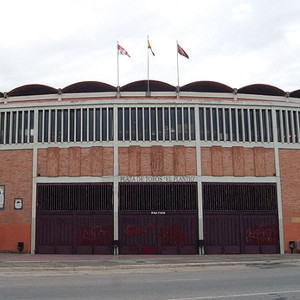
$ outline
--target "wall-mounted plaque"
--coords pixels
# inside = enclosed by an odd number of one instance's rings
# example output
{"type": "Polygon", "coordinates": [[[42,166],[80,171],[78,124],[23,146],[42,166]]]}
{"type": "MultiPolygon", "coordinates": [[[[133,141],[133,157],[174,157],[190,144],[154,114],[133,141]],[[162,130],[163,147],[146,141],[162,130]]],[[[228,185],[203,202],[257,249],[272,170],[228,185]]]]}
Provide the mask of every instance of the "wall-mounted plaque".
{"type": "Polygon", "coordinates": [[[3,210],[5,206],[5,187],[4,185],[0,185],[0,209],[2,209],[3,210]]]}
{"type": "Polygon", "coordinates": [[[14,209],[19,210],[23,208],[23,199],[21,198],[15,198],[14,201],[14,209]]]}

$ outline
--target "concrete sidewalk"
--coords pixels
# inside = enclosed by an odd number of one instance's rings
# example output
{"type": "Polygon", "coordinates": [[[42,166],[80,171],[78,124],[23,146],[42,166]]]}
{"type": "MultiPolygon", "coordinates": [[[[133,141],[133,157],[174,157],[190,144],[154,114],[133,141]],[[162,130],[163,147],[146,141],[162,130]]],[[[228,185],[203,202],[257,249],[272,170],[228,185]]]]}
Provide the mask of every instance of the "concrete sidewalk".
{"type": "Polygon", "coordinates": [[[116,270],[144,269],[175,268],[200,267],[249,265],[260,264],[270,265],[279,264],[291,264],[300,265],[300,254],[268,255],[175,255],[120,255],[118,256],[106,255],[41,255],[0,253],[0,275],[6,273],[18,272],[22,273],[26,272],[47,271],[64,271],[68,272],[75,271],[93,271],[116,270]]]}

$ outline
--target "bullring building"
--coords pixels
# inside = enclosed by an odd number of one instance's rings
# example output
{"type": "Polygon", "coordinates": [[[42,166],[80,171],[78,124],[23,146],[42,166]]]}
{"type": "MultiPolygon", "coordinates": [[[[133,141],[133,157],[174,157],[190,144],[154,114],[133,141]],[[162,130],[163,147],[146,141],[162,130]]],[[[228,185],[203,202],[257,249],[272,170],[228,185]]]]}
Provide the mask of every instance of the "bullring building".
{"type": "Polygon", "coordinates": [[[137,81],[118,88],[104,83],[91,81],[75,83],[62,89],[57,89],[43,85],[24,85],[0,96],[0,252],[21,250],[30,253],[77,254],[220,254],[283,253],[289,250],[289,241],[298,241],[300,237],[300,90],[287,93],[276,87],[263,84],[256,84],[234,89],[220,83],[208,81],[194,82],[178,88],[163,82],[150,80],[150,92],[147,92],[147,81],[137,81]]]}

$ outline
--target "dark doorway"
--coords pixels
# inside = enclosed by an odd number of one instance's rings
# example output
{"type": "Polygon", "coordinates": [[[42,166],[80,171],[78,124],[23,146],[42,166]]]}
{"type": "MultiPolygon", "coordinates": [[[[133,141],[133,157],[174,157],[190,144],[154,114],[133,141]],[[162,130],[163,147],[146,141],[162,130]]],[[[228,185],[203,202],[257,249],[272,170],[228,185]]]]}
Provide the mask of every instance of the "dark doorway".
{"type": "Polygon", "coordinates": [[[36,237],[36,253],[63,254],[112,254],[113,233],[112,190],[112,184],[38,184],[37,189],[37,214],[36,237]]]}
{"type": "Polygon", "coordinates": [[[120,230],[119,234],[121,254],[197,254],[198,221],[197,204],[197,185],[194,183],[166,183],[154,184],[140,183],[125,184],[121,183],[119,191],[120,191],[120,230]]]}
{"type": "Polygon", "coordinates": [[[263,253],[267,254],[279,253],[279,243],[278,220],[276,189],[276,184],[232,184],[204,183],[203,188],[204,228],[204,232],[205,254],[254,254],[263,253]]]}

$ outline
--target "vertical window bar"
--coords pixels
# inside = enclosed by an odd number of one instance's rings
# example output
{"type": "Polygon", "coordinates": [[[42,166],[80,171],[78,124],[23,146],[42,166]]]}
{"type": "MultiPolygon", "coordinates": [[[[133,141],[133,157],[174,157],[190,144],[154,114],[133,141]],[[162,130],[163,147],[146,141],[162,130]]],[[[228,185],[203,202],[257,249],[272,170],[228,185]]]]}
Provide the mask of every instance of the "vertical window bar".
{"type": "Polygon", "coordinates": [[[36,125],[34,120],[35,118],[35,113],[32,109],[32,111],[29,111],[30,120],[29,123],[29,142],[32,143],[34,142],[34,137],[35,133],[34,132],[34,126],[37,126],[37,123],[36,125]]]}
{"type": "Polygon", "coordinates": [[[273,142],[273,125],[272,114],[272,110],[268,110],[268,121],[269,131],[268,129],[269,137],[269,141],[272,142],[273,142]]]}
{"type": "Polygon", "coordinates": [[[223,112],[223,108],[218,108],[218,114],[217,118],[218,122],[218,140],[220,141],[224,141],[224,121],[223,112]]]}
{"type": "Polygon", "coordinates": [[[238,119],[239,141],[243,142],[245,141],[244,126],[244,121],[243,116],[244,118],[243,111],[242,109],[238,109],[238,119]]]}
{"type": "Polygon", "coordinates": [[[14,123],[16,127],[15,130],[16,128],[15,133],[16,131],[15,136],[15,143],[18,143],[19,139],[19,111],[14,112],[15,114],[15,121],[14,123]]]}
{"type": "Polygon", "coordinates": [[[171,140],[176,140],[176,120],[175,115],[176,117],[176,112],[174,107],[173,107],[171,108],[170,109],[170,116],[171,128],[170,126],[171,130],[171,140]]]}
{"type": "Polygon", "coordinates": [[[0,117],[1,117],[0,120],[0,144],[4,144],[4,133],[5,131],[4,124],[5,118],[4,120],[5,114],[4,112],[1,112],[0,117]]]}
{"type": "Polygon", "coordinates": [[[125,128],[125,139],[126,141],[130,140],[130,112],[129,107],[125,107],[127,108],[124,108],[124,113],[125,113],[124,117],[125,125],[124,130],[125,128]]]}
{"type": "Polygon", "coordinates": [[[86,131],[87,137],[87,141],[90,141],[91,140],[90,123],[90,112],[91,108],[87,108],[86,124],[86,131]]]}
{"type": "Polygon", "coordinates": [[[257,124],[256,111],[258,110],[253,109],[254,126],[254,130],[255,140],[256,144],[258,141],[258,131],[257,124]]]}
{"type": "Polygon", "coordinates": [[[177,109],[179,108],[175,107],[175,123],[176,137],[176,141],[178,141],[178,130],[179,132],[178,123],[178,118],[176,117],[178,117],[177,113],[178,115],[177,109]]]}
{"type": "Polygon", "coordinates": [[[19,112],[20,114],[19,125],[21,133],[20,131],[20,143],[24,143],[25,136],[24,134],[24,130],[25,126],[24,125],[25,111],[21,111],[19,112]]]}
{"type": "Polygon", "coordinates": [[[138,141],[138,108],[136,108],[135,111],[135,127],[136,137],[136,141],[138,141]]]}
{"type": "Polygon", "coordinates": [[[168,126],[169,135],[169,139],[171,142],[172,137],[171,133],[172,134],[171,115],[171,108],[167,108],[168,112],[168,124],[169,128],[168,126]]]}
{"type": "Polygon", "coordinates": [[[299,138],[299,123],[298,112],[296,111],[294,111],[294,123],[296,135],[295,142],[298,143],[299,143],[300,139],[299,138]]]}
{"type": "Polygon", "coordinates": [[[283,118],[283,122],[284,136],[284,142],[288,143],[289,141],[288,125],[287,115],[287,111],[285,110],[282,111],[283,118]]]}
{"type": "Polygon", "coordinates": [[[222,108],[222,112],[223,124],[223,141],[227,141],[228,139],[227,140],[226,129],[226,118],[225,114],[226,114],[225,108],[222,108]]]}
{"type": "Polygon", "coordinates": [[[23,134],[22,141],[24,143],[28,143],[29,141],[29,111],[24,111],[23,124],[23,131],[22,129],[23,134]]]}
{"type": "Polygon", "coordinates": [[[149,141],[150,139],[151,134],[150,130],[151,132],[150,115],[150,108],[144,108],[144,116],[145,132],[145,141],[149,141]]]}
{"type": "Polygon", "coordinates": [[[261,110],[261,116],[263,132],[263,136],[262,140],[265,142],[269,142],[268,129],[268,120],[267,111],[268,110],[265,109],[261,110]]]}
{"type": "Polygon", "coordinates": [[[145,132],[146,128],[145,123],[145,109],[146,108],[142,107],[142,129],[143,127],[142,133],[143,137],[143,141],[145,141],[145,132]]]}
{"type": "Polygon", "coordinates": [[[114,112],[113,108],[109,108],[109,139],[111,142],[114,138],[114,112]]]}
{"type": "Polygon", "coordinates": [[[188,128],[187,126],[188,134],[188,140],[190,141],[192,140],[191,123],[192,119],[191,121],[191,107],[188,107],[187,110],[187,115],[188,113],[187,118],[188,118],[187,121],[188,122],[187,124],[188,128]]]}
{"type": "Polygon", "coordinates": [[[102,124],[101,122],[102,126],[102,139],[100,140],[104,141],[108,141],[108,108],[102,108],[102,124]]]}
{"type": "Polygon", "coordinates": [[[6,144],[6,122],[7,112],[2,112],[2,119],[1,117],[2,121],[0,122],[3,122],[2,129],[3,127],[3,134],[2,136],[3,140],[3,144],[6,144]]]}
{"type": "Polygon", "coordinates": [[[204,139],[206,142],[208,138],[207,125],[207,108],[205,107],[203,107],[203,114],[204,130],[204,139]]]}
{"type": "Polygon", "coordinates": [[[230,113],[229,108],[225,108],[224,113],[225,111],[225,133],[226,141],[231,141],[230,126],[230,117],[229,119],[230,113]]]}
{"type": "Polygon", "coordinates": [[[163,108],[157,108],[157,128],[158,136],[158,140],[163,140],[163,126],[164,128],[163,123],[163,108]]]}
{"type": "Polygon", "coordinates": [[[97,108],[94,108],[93,111],[93,129],[94,127],[93,132],[93,139],[94,143],[96,141],[97,129],[97,108]]]}
{"type": "Polygon", "coordinates": [[[288,142],[290,143],[294,143],[294,135],[292,123],[292,117],[290,109],[288,112],[287,110],[287,116],[288,132],[288,142]]]}
{"type": "Polygon", "coordinates": [[[178,140],[182,140],[183,138],[182,123],[182,108],[178,108],[177,106],[177,125],[178,131],[177,129],[178,133],[178,140]]]}
{"type": "Polygon", "coordinates": [[[216,140],[219,141],[220,141],[220,129],[219,131],[220,126],[219,113],[219,109],[217,108],[215,108],[215,112],[216,124],[216,129],[215,127],[216,133],[216,140]]]}
{"type": "Polygon", "coordinates": [[[60,109],[58,110],[57,111],[57,136],[56,138],[57,142],[61,142],[62,140],[62,124],[63,126],[62,117],[62,110],[60,109]]]}
{"type": "Polygon", "coordinates": [[[210,122],[210,131],[211,139],[209,140],[214,141],[214,131],[213,116],[213,108],[211,107],[209,108],[210,114],[209,112],[210,122]]]}
{"type": "Polygon", "coordinates": [[[158,134],[159,136],[158,132],[159,128],[158,127],[158,109],[156,106],[155,111],[155,119],[156,117],[155,122],[156,120],[155,124],[156,122],[155,126],[156,125],[155,139],[157,142],[158,138],[158,134]]]}
{"type": "Polygon", "coordinates": [[[15,143],[16,141],[16,111],[14,111],[12,112],[11,125],[12,134],[11,137],[11,143],[15,143]]]}
{"type": "Polygon", "coordinates": [[[6,144],[10,144],[11,138],[11,114],[10,112],[6,112],[6,144]]]}
{"type": "Polygon", "coordinates": [[[284,141],[284,129],[283,122],[284,124],[283,119],[283,111],[281,110],[279,110],[279,124],[280,128],[281,140],[282,144],[284,141]]]}
{"type": "Polygon", "coordinates": [[[137,121],[138,119],[137,125],[138,123],[138,139],[139,141],[143,141],[144,140],[143,137],[144,133],[143,135],[144,128],[143,130],[143,108],[138,108],[137,110],[138,116],[137,121]]]}
{"type": "Polygon", "coordinates": [[[162,107],[162,129],[163,139],[161,140],[165,141],[166,140],[165,137],[165,109],[166,108],[162,107]]]}
{"type": "Polygon", "coordinates": [[[128,114],[128,120],[129,118],[128,122],[129,130],[128,128],[129,136],[129,141],[132,141],[132,137],[131,124],[132,126],[131,121],[131,113],[132,109],[130,106],[128,109],[129,113],[128,114]]]}
{"type": "Polygon", "coordinates": [[[264,121],[262,115],[262,109],[259,109],[260,126],[261,142],[266,142],[265,131],[264,121]]]}
{"type": "Polygon", "coordinates": [[[233,120],[232,115],[233,113],[234,115],[234,109],[229,108],[229,127],[230,137],[230,141],[234,141],[236,137],[235,128],[233,127],[235,127],[233,123],[233,121],[235,122],[235,119],[233,120]]]}
{"type": "Polygon", "coordinates": [[[50,142],[51,140],[51,125],[50,121],[51,117],[51,110],[49,109],[47,113],[47,121],[48,131],[48,135],[47,142],[50,142]]]}
{"type": "Polygon", "coordinates": [[[123,124],[123,110],[122,108],[118,108],[118,139],[119,141],[123,141],[123,127],[124,129],[123,124]]]}
{"type": "Polygon", "coordinates": [[[181,110],[181,121],[182,139],[184,142],[185,138],[185,133],[184,129],[185,130],[184,115],[184,107],[182,107],[181,110]]]}
{"type": "Polygon", "coordinates": [[[50,136],[49,142],[54,142],[55,140],[55,110],[50,110],[49,120],[50,122],[50,133],[49,138],[50,136]]]}
{"type": "Polygon", "coordinates": [[[44,144],[45,140],[45,110],[43,110],[42,113],[43,114],[42,121],[42,130],[41,128],[42,132],[42,141],[44,144]]]}

